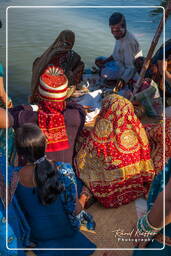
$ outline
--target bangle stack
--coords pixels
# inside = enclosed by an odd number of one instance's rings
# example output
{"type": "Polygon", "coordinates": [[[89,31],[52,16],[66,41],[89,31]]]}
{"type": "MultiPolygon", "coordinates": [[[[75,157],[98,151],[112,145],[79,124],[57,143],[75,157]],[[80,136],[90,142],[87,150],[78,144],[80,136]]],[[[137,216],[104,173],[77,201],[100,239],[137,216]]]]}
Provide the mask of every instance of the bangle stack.
{"type": "Polygon", "coordinates": [[[161,227],[159,228],[155,227],[149,223],[148,217],[148,213],[144,215],[138,220],[137,225],[137,229],[140,233],[144,233],[144,235],[146,234],[147,236],[147,233],[149,237],[153,237],[154,236],[158,233],[159,233],[162,228],[161,227]]]}

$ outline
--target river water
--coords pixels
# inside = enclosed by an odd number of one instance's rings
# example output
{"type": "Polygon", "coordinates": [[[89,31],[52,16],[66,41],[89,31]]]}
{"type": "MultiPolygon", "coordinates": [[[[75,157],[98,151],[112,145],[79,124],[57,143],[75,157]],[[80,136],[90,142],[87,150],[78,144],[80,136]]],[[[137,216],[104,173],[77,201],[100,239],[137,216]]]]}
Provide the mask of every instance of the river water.
{"type": "MultiPolygon", "coordinates": [[[[17,0],[0,0],[1,7],[0,12],[0,17],[3,23],[1,31],[0,43],[1,61],[5,67],[6,61],[5,51],[6,47],[5,20],[7,11],[8,17],[8,80],[7,84],[8,88],[8,92],[16,105],[27,101],[27,98],[30,93],[30,87],[32,63],[36,57],[41,55],[46,48],[55,40],[59,32],[65,29],[70,29],[74,31],[76,35],[76,40],[74,48],[81,56],[87,67],[91,67],[94,63],[94,59],[98,56],[109,56],[113,50],[114,44],[114,39],[110,32],[108,24],[108,19],[111,14],[116,11],[122,12],[126,16],[128,30],[134,34],[140,42],[144,55],[146,55],[158,24],[161,16],[152,16],[151,13],[152,8],[135,8],[130,6],[136,6],[138,1],[138,6],[156,6],[160,5],[160,0],[150,0],[146,1],[142,0],[137,1],[131,0],[77,0],[68,1],[62,0],[29,0],[25,1],[17,0]],[[84,5],[92,7],[87,8],[83,8],[84,5]],[[47,1],[49,6],[54,7],[42,7],[47,5],[47,1]],[[97,8],[97,6],[103,6],[103,8],[97,8]],[[8,6],[8,11],[5,10],[8,6]],[[21,5],[25,7],[20,8],[21,5]],[[121,8],[114,6],[121,6],[121,8]],[[68,6],[69,4],[72,8],[68,6]]],[[[171,31],[171,20],[168,20],[166,27],[166,39],[170,38],[169,31],[171,31]]],[[[159,45],[163,41],[161,37],[159,45]]]]}

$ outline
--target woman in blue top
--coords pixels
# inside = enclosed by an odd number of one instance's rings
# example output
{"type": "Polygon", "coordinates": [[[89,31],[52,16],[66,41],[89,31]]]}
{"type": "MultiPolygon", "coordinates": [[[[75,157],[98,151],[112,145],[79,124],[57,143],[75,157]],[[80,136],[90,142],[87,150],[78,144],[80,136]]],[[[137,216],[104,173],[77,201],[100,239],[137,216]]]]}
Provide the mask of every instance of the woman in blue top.
{"type": "Polygon", "coordinates": [[[19,167],[19,184],[16,191],[17,198],[26,217],[31,228],[31,233],[30,240],[35,244],[36,248],[89,248],[89,250],[80,251],[80,250],[71,251],[47,250],[33,251],[37,255],[56,256],[69,255],[67,256],[76,255],[89,255],[93,253],[95,245],[88,240],[79,230],[81,224],[80,217],[84,217],[85,212],[79,212],[76,206],[77,189],[75,177],[74,173],[70,164],[59,162],[55,164],[47,160],[45,155],[46,139],[44,135],[38,127],[38,126],[31,124],[26,124],[16,130],[16,143],[17,153],[27,159],[27,164],[23,167],[19,167]]]}

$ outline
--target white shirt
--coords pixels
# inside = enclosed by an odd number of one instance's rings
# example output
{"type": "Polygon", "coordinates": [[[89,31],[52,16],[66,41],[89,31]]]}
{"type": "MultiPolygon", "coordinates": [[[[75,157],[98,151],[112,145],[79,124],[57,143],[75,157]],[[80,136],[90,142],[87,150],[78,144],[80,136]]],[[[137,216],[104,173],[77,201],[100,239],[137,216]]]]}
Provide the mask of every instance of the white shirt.
{"type": "Polygon", "coordinates": [[[135,59],[141,56],[142,56],[142,51],[137,40],[136,39],[131,33],[127,31],[125,36],[122,38],[118,40],[116,40],[116,42],[112,55],[115,61],[117,61],[123,66],[124,70],[121,75],[121,79],[122,79],[126,82],[128,82],[133,76],[135,72],[135,68],[133,63],[135,59]]]}

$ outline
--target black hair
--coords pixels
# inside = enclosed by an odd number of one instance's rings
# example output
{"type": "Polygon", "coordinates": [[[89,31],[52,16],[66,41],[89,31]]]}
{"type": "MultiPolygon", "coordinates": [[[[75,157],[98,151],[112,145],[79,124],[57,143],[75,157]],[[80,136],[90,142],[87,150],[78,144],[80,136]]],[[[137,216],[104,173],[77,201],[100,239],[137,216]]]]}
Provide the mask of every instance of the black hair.
{"type": "Polygon", "coordinates": [[[118,23],[122,22],[122,27],[125,28],[126,28],[126,23],[125,16],[123,14],[116,12],[112,14],[109,19],[109,26],[113,25],[117,25],[118,23]]]}
{"type": "Polygon", "coordinates": [[[36,189],[40,202],[44,205],[50,204],[56,200],[59,193],[63,192],[63,185],[60,184],[58,180],[58,173],[56,165],[47,160],[44,156],[45,155],[46,141],[45,136],[41,130],[38,126],[33,124],[27,123],[17,129],[16,132],[15,139],[17,152],[19,156],[23,156],[28,162],[33,163],[37,162],[35,165],[35,181],[37,186],[36,189]],[[42,161],[38,162],[37,160],[42,158],[42,161]]]}
{"type": "Polygon", "coordinates": [[[2,28],[2,21],[0,19],[0,28],[2,28]]]}
{"type": "Polygon", "coordinates": [[[133,63],[135,67],[137,72],[140,74],[142,68],[145,60],[145,57],[141,56],[137,58],[133,61],[133,63]]]}
{"type": "MultiPolygon", "coordinates": [[[[164,56],[163,58],[163,49],[164,45],[162,44],[155,54],[152,59],[152,64],[153,64],[157,65],[157,61],[159,60],[163,60],[164,56]]],[[[170,54],[171,56],[171,39],[170,39],[166,41],[165,44],[165,60],[166,58],[166,61],[169,56],[170,54]]]]}

